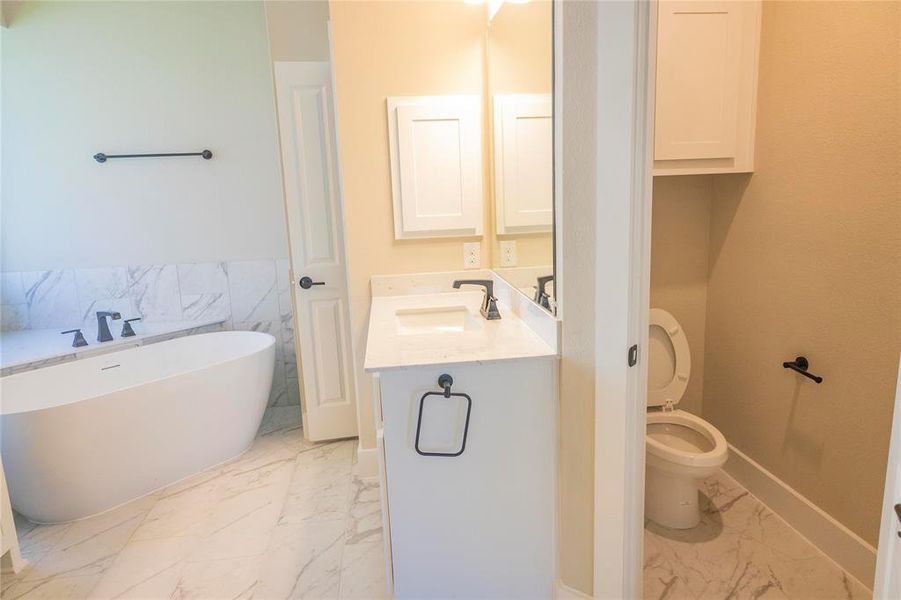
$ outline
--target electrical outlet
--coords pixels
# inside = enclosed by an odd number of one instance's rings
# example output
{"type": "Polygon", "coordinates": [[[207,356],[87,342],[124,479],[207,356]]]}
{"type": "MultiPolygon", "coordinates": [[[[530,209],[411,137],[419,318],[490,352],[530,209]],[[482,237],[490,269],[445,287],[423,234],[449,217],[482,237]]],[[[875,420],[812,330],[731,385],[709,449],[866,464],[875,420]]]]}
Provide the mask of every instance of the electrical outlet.
{"type": "Polygon", "coordinates": [[[463,243],[463,249],[464,269],[477,269],[481,267],[481,263],[480,252],[481,246],[480,242],[473,242],[469,243],[463,243]]]}
{"type": "Polygon", "coordinates": [[[517,257],[516,240],[500,241],[500,267],[515,267],[517,263],[517,257]]]}

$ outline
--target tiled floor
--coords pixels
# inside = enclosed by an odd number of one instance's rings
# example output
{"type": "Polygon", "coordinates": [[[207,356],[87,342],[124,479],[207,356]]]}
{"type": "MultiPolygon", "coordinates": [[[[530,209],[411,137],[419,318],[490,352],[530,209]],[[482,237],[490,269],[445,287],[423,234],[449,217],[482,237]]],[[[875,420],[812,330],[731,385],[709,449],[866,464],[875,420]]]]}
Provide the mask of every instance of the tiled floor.
{"type": "Polygon", "coordinates": [[[64,525],[37,526],[22,520],[19,531],[23,553],[32,563],[16,577],[2,577],[2,600],[24,599],[133,598],[273,599],[294,598],[337,599],[377,599],[386,596],[378,481],[360,479],[355,473],[355,440],[316,445],[304,443],[300,428],[290,427],[259,435],[252,448],[235,462],[213,469],[97,517],[64,525]]]}
{"type": "Polygon", "coordinates": [[[646,521],[645,535],[644,588],[646,599],[781,599],[804,600],[870,599],[871,593],[803,538],[725,473],[719,472],[702,483],[702,523],[695,529],[682,531],[670,530],[646,521]]]}

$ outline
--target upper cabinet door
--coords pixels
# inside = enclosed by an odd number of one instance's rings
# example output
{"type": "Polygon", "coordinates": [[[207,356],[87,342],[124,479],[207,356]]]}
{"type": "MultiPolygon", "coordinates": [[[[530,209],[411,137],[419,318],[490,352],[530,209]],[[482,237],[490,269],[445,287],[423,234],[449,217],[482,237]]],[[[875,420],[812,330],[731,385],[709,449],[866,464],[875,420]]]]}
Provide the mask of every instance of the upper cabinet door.
{"type": "Polygon", "coordinates": [[[655,174],[693,173],[736,172],[752,170],[760,6],[759,1],[723,0],[661,0],[658,13],[655,140],[655,174]]]}
{"type": "Polygon", "coordinates": [[[553,223],[553,135],[552,102],[550,94],[513,94],[509,95],[496,95],[494,99],[494,162],[497,233],[501,234],[550,231],[553,223]]]}
{"type": "Polygon", "coordinates": [[[483,219],[480,96],[448,96],[444,97],[412,97],[388,98],[389,137],[396,239],[434,237],[473,236],[482,234],[483,219]]]}

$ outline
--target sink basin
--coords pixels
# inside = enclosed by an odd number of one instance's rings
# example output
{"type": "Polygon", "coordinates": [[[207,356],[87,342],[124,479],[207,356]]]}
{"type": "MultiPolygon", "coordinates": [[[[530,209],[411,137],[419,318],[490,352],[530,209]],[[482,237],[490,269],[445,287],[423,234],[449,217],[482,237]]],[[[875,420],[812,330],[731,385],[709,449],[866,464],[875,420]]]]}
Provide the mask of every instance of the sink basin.
{"type": "Polygon", "coordinates": [[[435,333],[461,333],[474,330],[479,328],[479,322],[464,305],[457,306],[429,307],[421,308],[399,309],[395,312],[398,335],[411,335],[435,333]]]}

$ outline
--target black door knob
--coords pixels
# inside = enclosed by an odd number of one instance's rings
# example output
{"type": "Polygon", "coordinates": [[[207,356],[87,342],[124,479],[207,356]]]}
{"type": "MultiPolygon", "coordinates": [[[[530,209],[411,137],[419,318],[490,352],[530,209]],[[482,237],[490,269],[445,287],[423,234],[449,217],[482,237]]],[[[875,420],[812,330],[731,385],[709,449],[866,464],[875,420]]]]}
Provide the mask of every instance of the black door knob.
{"type": "Polygon", "coordinates": [[[299,280],[299,284],[301,288],[305,289],[309,289],[313,286],[321,285],[325,285],[325,282],[314,282],[309,276],[304,276],[299,280]]]}

